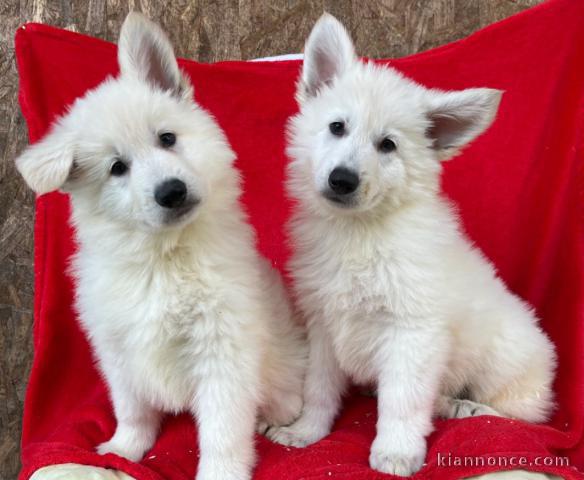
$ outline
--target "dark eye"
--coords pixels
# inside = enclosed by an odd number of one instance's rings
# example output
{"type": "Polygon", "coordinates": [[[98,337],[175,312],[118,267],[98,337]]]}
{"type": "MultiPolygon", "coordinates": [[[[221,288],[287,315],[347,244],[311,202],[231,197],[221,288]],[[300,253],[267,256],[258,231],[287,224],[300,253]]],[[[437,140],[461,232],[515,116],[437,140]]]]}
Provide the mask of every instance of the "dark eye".
{"type": "Polygon", "coordinates": [[[110,171],[112,176],[121,176],[125,174],[128,170],[129,168],[126,163],[120,160],[116,160],[112,165],[110,171]]]}
{"type": "Polygon", "coordinates": [[[378,147],[380,151],[384,153],[388,153],[393,151],[397,148],[395,144],[390,138],[386,137],[380,143],[378,147]]]}
{"type": "Polygon", "coordinates": [[[345,126],[344,122],[333,122],[329,124],[329,129],[332,134],[339,137],[344,135],[345,131],[345,126]]]}
{"type": "Polygon", "coordinates": [[[159,134],[159,139],[162,147],[167,148],[172,147],[176,142],[176,136],[174,133],[170,132],[167,132],[159,134]]]}

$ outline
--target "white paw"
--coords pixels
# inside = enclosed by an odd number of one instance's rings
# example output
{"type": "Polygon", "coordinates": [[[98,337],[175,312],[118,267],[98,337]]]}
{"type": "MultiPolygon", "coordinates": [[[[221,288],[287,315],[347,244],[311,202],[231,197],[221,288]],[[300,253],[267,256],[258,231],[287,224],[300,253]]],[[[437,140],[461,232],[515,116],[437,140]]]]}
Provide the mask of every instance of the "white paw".
{"type": "Polygon", "coordinates": [[[448,418],[464,418],[484,415],[501,416],[496,410],[484,404],[474,402],[470,400],[452,399],[450,404],[448,418]]]}
{"type": "Polygon", "coordinates": [[[369,463],[372,469],[385,473],[401,476],[409,476],[418,471],[423,464],[425,455],[397,455],[392,453],[372,450],[370,454],[369,463]]]}
{"type": "Polygon", "coordinates": [[[271,427],[270,423],[264,420],[259,420],[256,426],[256,432],[262,435],[266,435],[266,433],[271,427]]]}
{"type": "Polygon", "coordinates": [[[416,472],[422,467],[426,453],[426,442],[423,436],[420,436],[411,432],[399,432],[384,438],[378,435],[375,439],[372,445],[369,460],[370,467],[381,472],[401,476],[409,476],[416,472]],[[400,442],[400,438],[409,442],[407,444],[400,442]]]}
{"type": "Polygon", "coordinates": [[[266,435],[269,429],[278,427],[289,426],[295,422],[299,418],[302,407],[302,399],[299,395],[296,403],[289,402],[290,408],[283,409],[281,408],[276,412],[272,411],[270,416],[261,416],[256,426],[256,432],[262,435],[266,435]]]}
{"type": "Polygon", "coordinates": [[[85,465],[73,464],[61,464],[44,467],[38,470],[30,477],[30,480],[135,480],[123,472],[85,465]]]}
{"type": "Polygon", "coordinates": [[[318,428],[317,426],[301,419],[289,426],[280,426],[282,427],[273,426],[266,429],[264,434],[272,440],[283,445],[298,447],[303,447],[316,442],[324,437],[329,433],[327,430],[318,428]]]}
{"type": "Polygon", "coordinates": [[[143,448],[134,444],[122,444],[114,438],[99,445],[96,450],[98,454],[103,455],[110,453],[123,457],[134,462],[141,460],[145,452],[143,448]]]}

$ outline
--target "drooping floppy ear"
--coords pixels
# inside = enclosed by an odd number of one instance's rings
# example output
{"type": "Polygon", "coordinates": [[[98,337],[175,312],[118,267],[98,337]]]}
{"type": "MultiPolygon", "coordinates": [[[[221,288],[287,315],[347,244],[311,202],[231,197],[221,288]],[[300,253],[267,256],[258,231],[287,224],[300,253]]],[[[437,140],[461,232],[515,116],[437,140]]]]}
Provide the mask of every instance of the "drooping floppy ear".
{"type": "Polygon", "coordinates": [[[503,91],[484,88],[474,88],[460,91],[445,92],[434,90],[428,90],[427,95],[428,110],[427,115],[430,125],[428,135],[433,141],[433,147],[437,150],[440,160],[446,160],[455,155],[459,150],[477,137],[489,127],[495,118],[503,91]]]}
{"type": "Polygon", "coordinates": [[[16,160],[17,169],[31,189],[40,195],[59,189],[64,185],[73,167],[74,155],[73,142],[59,124],[47,136],[40,141],[28,147],[16,160]]]}
{"type": "Polygon", "coordinates": [[[301,80],[298,86],[297,96],[300,101],[317,94],[320,88],[331,83],[333,79],[341,75],[357,59],[352,41],[344,26],[334,17],[325,12],[314,26],[306,42],[304,52],[304,59],[301,80]]]}
{"type": "Polygon", "coordinates": [[[138,12],[130,12],[126,18],[121,29],[118,45],[118,60],[122,76],[133,77],[163,91],[169,91],[180,97],[191,96],[187,94],[193,89],[187,80],[181,73],[169,39],[160,27],[138,12]]]}

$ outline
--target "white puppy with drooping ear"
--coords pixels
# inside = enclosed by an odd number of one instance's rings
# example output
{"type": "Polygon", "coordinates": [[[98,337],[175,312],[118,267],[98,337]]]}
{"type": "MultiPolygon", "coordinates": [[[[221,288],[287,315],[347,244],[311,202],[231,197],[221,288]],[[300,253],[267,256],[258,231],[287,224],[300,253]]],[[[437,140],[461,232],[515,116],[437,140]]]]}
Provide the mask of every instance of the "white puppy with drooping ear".
{"type": "Polygon", "coordinates": [[[234,155],[218,125],[210,115],[193,101],[191,85],[180,71],[168,39],[158,27],[140,15],[130,13],[122,28],[119,46],[120,75],[106,81],[77,101],[44,139],[28,148],[17,160],[17,167],[27,182],[39,194],[62,188],[71,195],[73,221],[79,246],[72,265],[77,282],[76,307],[110,391],[118,427],[111,439],[98,447],[99,454],[114,453],[138,462],[156,440],[162,412],[191,411],[197,421],[200,451],[198,480],[250,479],[254,460],[254,431],[259,413],[263,426],[289,424],[300,414],[306,350],[302,329],[295,322],[279,277],[255,251],[255,237],[239,204],[240,178],[233,165],[234,155]]]}
{"type": "Polygon", "coordinates": [[[391,68],[359,61],[347,32],[337,20],[326,13],[316,24],[306,44],[304,64],[298,87],[299,112],[289,124],[289,192],[298,204],[290,226],[295,255],[289,265],[298,304],[309,325],[310,351],[303,414],[292,426],[269,429],[268,436],[284,444],[301,446],[315,442],[329,433],[348,379],[364,384],[375,383],[378,393],[377,435],[371,449],[370,464],[375,470],[409,476],[423,465],[433,414],[452,417],[495,413],[534,422],[546,420],[552,406],[552,382],[555,366],[554,348],[538,324],[531,308],[506,288],[487,259],[462,233],[454,207],[439,193],[440,161],[450,158],[492,124],[502,93],[496,90],[478,89],[450,92],[427,89],[407,79],[391,68]]]}

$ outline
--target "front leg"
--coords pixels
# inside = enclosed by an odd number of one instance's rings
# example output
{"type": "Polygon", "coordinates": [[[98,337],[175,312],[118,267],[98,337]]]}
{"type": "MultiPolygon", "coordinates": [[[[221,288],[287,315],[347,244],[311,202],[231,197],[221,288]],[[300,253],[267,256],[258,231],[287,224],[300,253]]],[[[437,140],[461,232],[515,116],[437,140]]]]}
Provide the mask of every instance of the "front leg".
{"type": "Polygon", "coordinates": [[[315,442],[329,434],[341,404],[341,397],[346,385],[346,376],[341,370],[334,353],[332,343],[323,325],[317,321],[310,323],[308,332],[309,342],[309,356],[308,369],[304,387],[304,404],[302,413],[299,419],[290,426],[278,427],[271,427],[264,434],[280,444],[302,447],[315,442]]]}
{"type": "Polygon", "coordinates": [[[378,387],[378,411],[377,434],[371,448],[370,457],[370,466],[375,470],[396,475],[408,476],[420,469],[426,454],[426,436],[431,432],[433,408],[438,392],[448,348],[447,339],[440,330],[421,327],[391,327],[383,341],[376,357],[379,372],[378,387]]]}
{"type": "Polygon", "coordinates": [[[109,441],[103,443],[97,447],[97,453],[102,454],[112,453],[135,462],[141,460],[143,456],[155,443],[161,419],[161,413],[153,408],[133,392],[120,376],[115,373],[115,369],[105,369],[109,373],[108,380],[111,398],[117,423],[115,433],[109,441]]]}
{"type": "MultiPolygon", "coordinates": [[[[205,360],[206,365],[197,382],[197,389],[193,409],[198,427],[200,458],[196,480],[250,480],[255,458],[254,447],[255,426],[261,385],[258,380],[259,362],[254,359],[240,358],[222,358],[218,355],[205,360]]],[[[251,348],[249,354],[259,350],[251,348]]]]}

